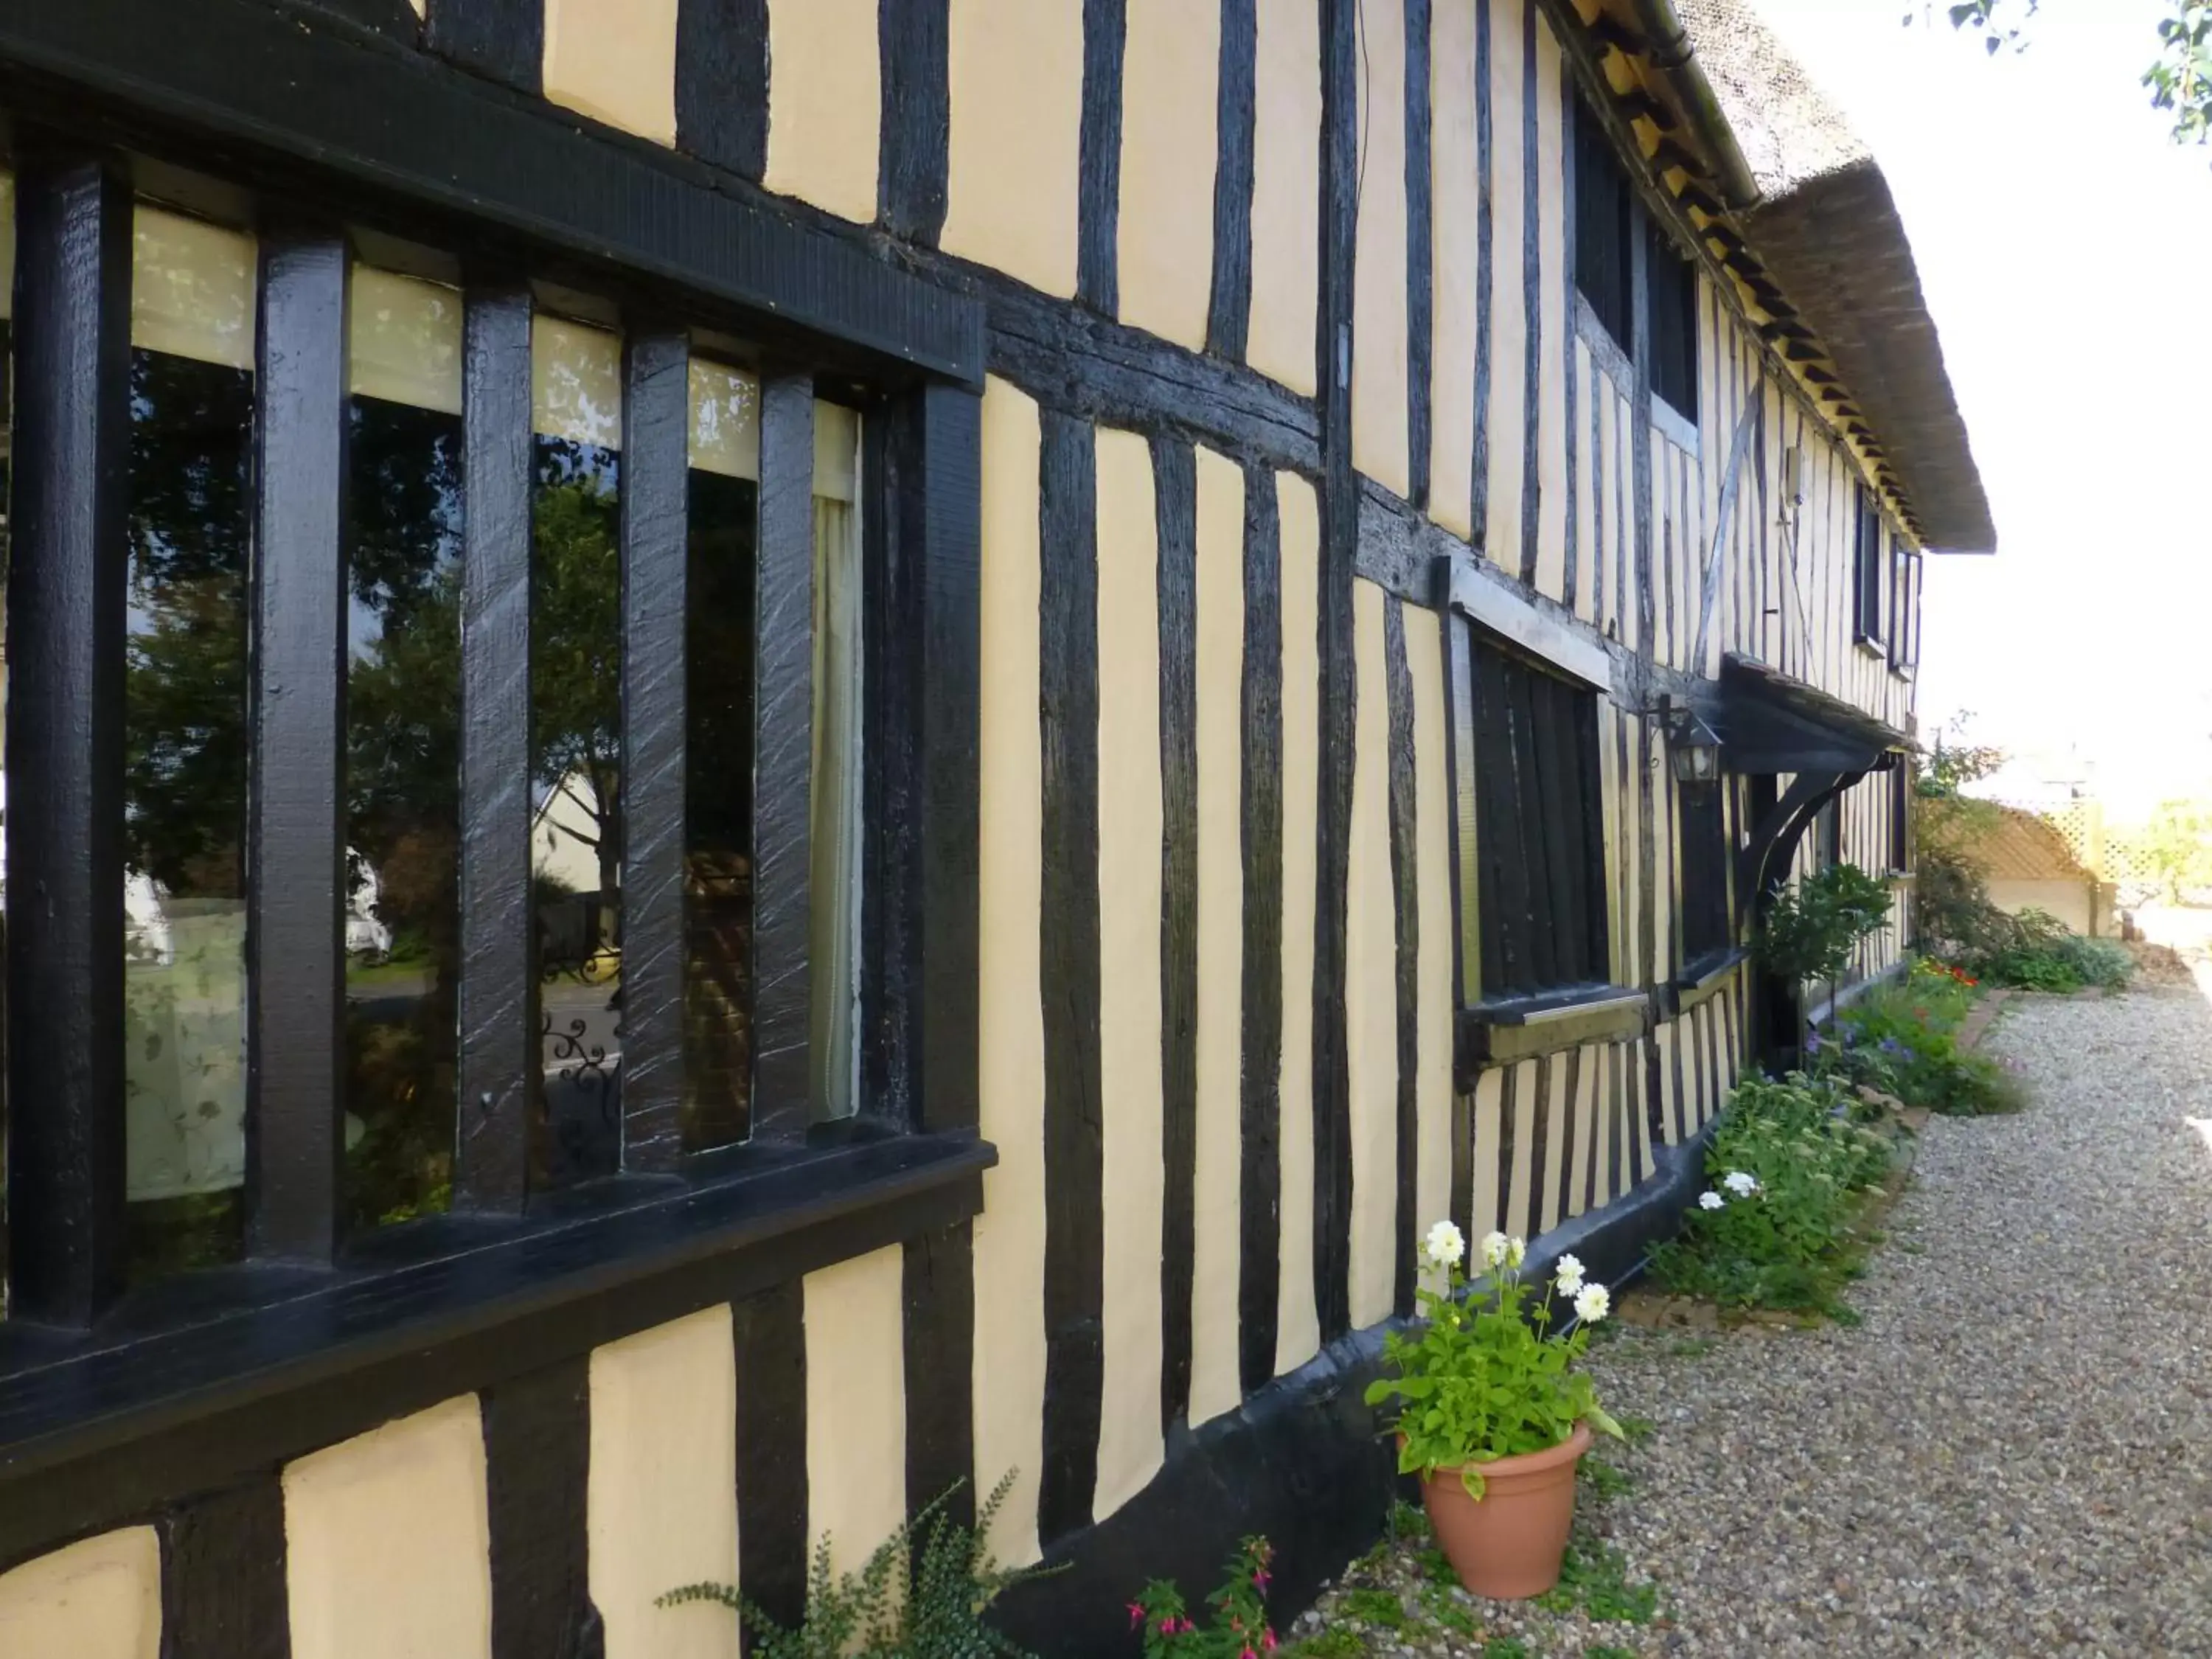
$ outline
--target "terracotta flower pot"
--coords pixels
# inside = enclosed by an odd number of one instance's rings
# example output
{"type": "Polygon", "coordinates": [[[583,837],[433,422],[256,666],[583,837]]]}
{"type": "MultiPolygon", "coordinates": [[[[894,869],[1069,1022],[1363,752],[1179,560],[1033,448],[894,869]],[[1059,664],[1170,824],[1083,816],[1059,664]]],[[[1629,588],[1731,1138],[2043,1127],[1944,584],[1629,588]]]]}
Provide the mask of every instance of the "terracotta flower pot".
{"type": "Polygon", "coordinates": [[[1592,1442],[1589,1426],[1578,1423],[1567,1440],[1546,1450],[1491,1461],[1477,1466],[1486,1483],[1480,1500],[1469,1496],[1457,1468],[1442,1468],[1421,1483],[1425,1504],[1438,1543],[1470,1593],[1498,1600],[1526,1599],[1549,1590],[1559,1580],[1574,1510],[1577,1465],[1592,1442]]]}

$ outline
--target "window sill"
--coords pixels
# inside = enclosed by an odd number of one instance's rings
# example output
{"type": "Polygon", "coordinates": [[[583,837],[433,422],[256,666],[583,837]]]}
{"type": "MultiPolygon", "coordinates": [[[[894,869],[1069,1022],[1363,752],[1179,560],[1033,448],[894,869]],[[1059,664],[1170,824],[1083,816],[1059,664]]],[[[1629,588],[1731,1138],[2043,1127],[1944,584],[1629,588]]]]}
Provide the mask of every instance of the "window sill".
{"type": "Polygon", "coordinates": [[[1717,993],[1751,954],[1747,948],[1739,946],[1709,953],[1685,967],[1672,983],[1674,1012],[1676,1016],[1690,1011],[1717,993]]]}
{"type": "Polygon", "coordinates": [[[1887,643],[1878,637],[1860,637],[1854,641],[1856,647],[1862,654],[1880,659],[1887,659],[1888,653],[1887,643]]]}
{"type": "Polygon", "coordinates": [[[1693,459],[1698,456],[1700,447],[1700,429],[1696,421],[1677,410],[1655,392],[1650,404],[1653,425],[1672,443],[1693,459]]]}
{"type": "Polygon", "coordinates": [[[1644,1034],[1650,1024],[1650,999],[1644,991],[1617,986],[1599,986],[1485,1003],[1460,1011],[1460,1050],[1468,1060],[1462,1072],[1555,1053],[1591,1042],[1644,1034]]]}
{"type": "Polygon", "coordinates": [[[395,1230],[335,1271],[258,1264],[195,1274],[137,1292],[91,1334],[20,1324],[0,1325],[0,1562],[154,1509],[179,1492],[212,1488],[459,1395],[477,1391],[617,1339],[970,1218],[981,1210],[981,1173],[997,1162],[994,1147],[969,1135],[883,1136],[760,1152],[743,1171],[709,1184],[673,1178],[615,1183],[597,1208],[503,1222],[453,1215],[395,1230]]]}

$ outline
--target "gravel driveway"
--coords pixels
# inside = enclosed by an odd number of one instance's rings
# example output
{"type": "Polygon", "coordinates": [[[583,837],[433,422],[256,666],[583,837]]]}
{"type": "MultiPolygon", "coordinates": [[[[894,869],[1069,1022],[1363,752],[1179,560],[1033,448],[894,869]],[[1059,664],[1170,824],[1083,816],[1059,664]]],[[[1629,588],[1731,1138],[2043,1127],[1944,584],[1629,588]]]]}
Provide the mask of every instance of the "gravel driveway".
{"type": "MultiPolygon", "coordinates": [[[[1644,1443],[1607,1455],[1635,1484],[1593,1515],[1634,1578],[1658,1581],[1662,1617],[1642,1626],[1475,1604],[1489,1637],[1518,1635],[1532,1655],[1573,1655],[1595,1645],[1650,1655],[2212,1656],[2212,969],[2198,966],[2203,988],[2144,989],[2104,1001],[2026,998],[2009,1009],[1989,1043],[2027,1068],[2033,1104],[2015,1118],[1934,1121],[1923,1140],[1914,1179],[1851,1302],[1864,1323],[1802,1333],[1749,1328],[1703,1340],[1625,1328],[1591,1355],[1607,1407],[1656,1425],[1644,1443]]],[[[1423,1621],[1368,1650],[1481,1654],[1423,1621]]]]}

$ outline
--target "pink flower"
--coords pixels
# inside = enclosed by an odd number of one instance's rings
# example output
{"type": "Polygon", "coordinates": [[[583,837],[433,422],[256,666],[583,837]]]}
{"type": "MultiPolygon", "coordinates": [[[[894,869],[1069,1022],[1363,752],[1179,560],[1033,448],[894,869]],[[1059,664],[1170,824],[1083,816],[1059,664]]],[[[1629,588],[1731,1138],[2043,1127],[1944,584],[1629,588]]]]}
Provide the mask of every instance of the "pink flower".
{"type": "Polygon", "coordinates": [[[1127,1605],[1130,1618],[1130,1628],[1134,1629],[1141,1625],[1146,1616],[1146,1611],[1140,1603],[1133,1601],[1127,1605]]]}
{"type": "Polygon", "coordinates": [[[1160,1633],[1164,1635],[1170,1635],[1175,1633],[1176,1620],[1171,1616],[1161,1619],[1159,1626],[1160,1633]]]}
{"type": "Polygon", "coordinates": [[[1242,1650],[1239,1659],[1259,1659],[1254,1650],[1248,1646],[1242,1650]]]}
{"type": "Polygon", "coordinates": [[[1273,1651],[1279,1645],[1275,1634],[1270,1627],[1263,1632],[1262,1646],[1265,1650],[1273,1651]]]}
{"type": "Polygon", "coordinates": [[[1264,1591],[1270,1582],[1270,1575],[1264,1570],[1256,1571],[1253,1575],[1253,1583],[1259,1589],[1264,1591]]]}
{"type": "Polygon", "coordinates": [[[1197,1628],[1194,1620],[1186,1616],[1181,1621],[1179,1627],[1179,1633],[1191,1633],[1197,1628]]]}

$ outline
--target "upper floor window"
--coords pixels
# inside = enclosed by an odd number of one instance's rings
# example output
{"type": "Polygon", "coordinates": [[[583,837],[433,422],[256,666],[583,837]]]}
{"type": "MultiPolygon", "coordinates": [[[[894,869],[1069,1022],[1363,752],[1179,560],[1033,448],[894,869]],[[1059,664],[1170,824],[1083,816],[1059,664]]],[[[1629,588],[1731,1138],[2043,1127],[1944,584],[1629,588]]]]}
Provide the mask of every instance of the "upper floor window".
{"type": "Polygon", "coordinates": [[[1878,497],[1863,483],[1856,485],[1853,560],[1854,639],[1878,647],[1885,637],[1885,599],[1882,557],[1884,530],[1878,497]]]}
{"type": "Polygon", "coordinates": [[[1481,1001],[1491,1002],[1606,983],[1609,981],[1602,793],[1595,690],[1522,655],[1502,641],[1478,631],[1472,643],[1472,698],[1481,1001]]]}
{"type": "Polygon", "coordinates": [[[1632,349],[1632,271],[1631,257],[1633,198],[1630,181],[1608,136],[1583,98],[1574,98],[1575,258],[1577,287],[1602,326],[1624,352],[1632,349]]]}
{"type": "Polygon", "coordinates": [[[1633,186],[1607,133],[1583,98],[1574,98],[1575,267],[1577,288],[1602,329],[1626,355],[1644,351],[1654,396],[1694,428],[1698,419],[1697,266],[1680,251],[1660,223],[1637,210],[1633,186]],[[1640,348],[1636,325],[1633,250],[1640,221],[1645,270],[1644,329],[1640,348]]]}
{"type": "Polygon", "coordinates": [[[1652,221],[1647,235],[1648,335],[1650,382],[1654,395],[1694,427],[1698,418],[1698,338],[1697,318],[1698,276],[1695,263],[1682,255],[1657,222],[1652,221]]]}
{"type": "Polygon", "coordinates": [[[1899,539],[1893,541],[1889,649],[1891,667],[1900,673],[1911,673],[1918,667],[1923,556],[1899,539]]]}

